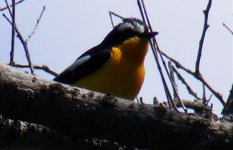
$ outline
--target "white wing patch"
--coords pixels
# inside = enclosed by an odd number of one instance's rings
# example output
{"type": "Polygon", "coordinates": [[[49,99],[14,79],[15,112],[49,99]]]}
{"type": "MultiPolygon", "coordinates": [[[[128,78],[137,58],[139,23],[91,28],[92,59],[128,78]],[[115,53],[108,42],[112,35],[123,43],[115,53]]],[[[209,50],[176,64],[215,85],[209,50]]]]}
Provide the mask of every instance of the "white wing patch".
{"type": "Polygon", "coordinates": [[[88,61],[91,57],[90,55],[86,55],[88,56],[84,56],[78,59],[71,65],[65,70],[69,71],[74,71],[76,67],[81,65],[88,61]]]}

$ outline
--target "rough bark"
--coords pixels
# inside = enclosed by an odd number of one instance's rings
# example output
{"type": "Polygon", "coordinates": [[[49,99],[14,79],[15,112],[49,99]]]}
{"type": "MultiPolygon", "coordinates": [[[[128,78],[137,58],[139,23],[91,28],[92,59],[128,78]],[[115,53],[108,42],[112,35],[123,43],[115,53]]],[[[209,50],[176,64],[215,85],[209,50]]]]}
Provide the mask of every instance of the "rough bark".
{"type": "Polygon", "coordinates": [[[73,139],[79,139],[94,138],[117,142],[128,147],[133,147],[153,149],[204,149],[208,148],[215,149],[232,149],[233,145],[233,126],[232,122],[216,120],[211,114],[203,115],[194,113],[188,114],[170,110],[162,105],[153,105],[140,104],[117,98],[110,95],[96,93],[73,87],[64,85],[43,79],[39,77],[26,74],[0,63],[0,112],[4,117],[31,122],[42,125],[46,127],[54,130],[61,135],[69,137],[73,139]]]}
{"type": "Polygon", "coordinates": [[[122,146],[115,142],[115,143],[105,140],[101,140],[93,138],[89,138],[81,139],[77,140],[66,136],[64,136],[56,132],[56,131],[44,126],[33,123],[29,123],[24,121],[8,119],[6,119],[2,116],[0,116],[0,149],[5,149],[3,148],[10,149],[8,148],[15,149],[36,149],[72,149],[80,149],[84,150],[97,149],[105,149],[109,150],[109,149],[113,150],[115,149],[124,148],[124,146],[122,146]]]}

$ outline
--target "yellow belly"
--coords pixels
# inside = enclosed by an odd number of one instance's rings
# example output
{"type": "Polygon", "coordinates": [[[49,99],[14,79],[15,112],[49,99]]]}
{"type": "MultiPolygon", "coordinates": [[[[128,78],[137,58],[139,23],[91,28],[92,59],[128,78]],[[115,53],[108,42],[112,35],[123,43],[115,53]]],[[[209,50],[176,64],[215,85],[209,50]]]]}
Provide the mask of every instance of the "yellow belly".
{"type": "Polygon", "coordinates": [[[132,100],[136,97],[139,92],[144,80],[144,76],[145,72],[144,67],[144,59],[148,49],[148,41],[135,37],[127,40],[117,46],[112,48],[112,55],[108,61],[100,68],[91,74],[86,76],[74,83],[75,86],[81,87],[92,90],[105,93],[109,93],[116,96],[132,100]]]}
{"type": "MultiPolygon", "coordinates": [[[[138,64],[133,63],[135,62],[131,62],[126,59],[122,58],[122,56],[115,56],[110,58],[110,60],[99,69],[95,72],[85,77],[74,83],[75,86],[81,87],[92,90],[105,93],[109,93],[114,95],[120,97],[133,100],[137,95],[140,90],[141,86],[143,83],[145,71],[144,70],[144,63],[138,64]]],[[[119,49],[115,48],[114,47],[113,51],[119,51],[119,49]]],[[[113,53],[116,55],[121,55],[120,51],[119,53],[113,53]]]]}

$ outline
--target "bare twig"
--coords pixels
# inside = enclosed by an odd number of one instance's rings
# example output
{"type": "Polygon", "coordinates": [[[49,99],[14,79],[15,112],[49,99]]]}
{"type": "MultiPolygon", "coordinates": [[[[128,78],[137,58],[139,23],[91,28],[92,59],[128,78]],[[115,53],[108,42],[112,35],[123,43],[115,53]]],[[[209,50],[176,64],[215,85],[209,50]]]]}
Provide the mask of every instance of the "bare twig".
{"type": "MultiPolygon", "coordinates": [[[[21,42],[25,51],[26,57],[27,58],[31,73],[33,74],[34,73],[34,69],[32,64],[31,59],[28,48],[27,43],[27,42],[34,34],[37,28],[43,14],[45,10],[45,6],[44,6],[42,11],[32,32],[26,40],[25,41],[22,35],[19,31],[16,25],[15,20],[15,0],[12,1],[12,11],[11,13],[10,7],[7,1],[8,0],[5,0],[6,5],[10,15],[12,19],[12,22],[3,12],[3,15],[7,21],[11,24],[12,28],[12,37],[11,44],[10,61],[10,65],[13,65],[14,63],[14,52],[15,34],[16,31],[17,35],[17,36],[21,42]]],[[[16,3],[18,4],[24,1],[20,1],[16,3]]]]}
{"type": "Polygon", "coordinates": [[[197,76],[199,75],[199,71],[200,61],[201,58],[203,45],[205,37],[206,32],[209,26],[208,23],[208,16],[209,12],[212,2],[212,0],[209,0],[206,10],[203,11],[204,15],[204,25],[202,35],[200,40],[199,45],[198,53],[196,61],[196,67],[195,72],[197,76]]]}
{"type": "Polygon", "coordinates": [[[187,72],[187,73],[192,74],[194,74],[192,73],[194,72],[189,69],[185,67],[179,62],[173,58],[169,56],[161,50],[160,51],[163,56],[164,56],[176,65],[177,68],[180,68],[187,72]]]}
{"type": "Polygon", "coordinates": [[[211,94],[209,98],[206,102],[206,105],[208,105],[208,103],[209,103],[211,99],[213,94],[211,94]]]}
{"type": "Polygon", "coordinates": [[[109,11],[109,15],[110,17],[111,23],[114,29],[114,23],[113,22],[112,15],[113,15],[123,20],[125,19],[125,18],[111,11],[109,11]]]}
{"type": "MultiPolygon", "coordinates": [[[[12,4],[10,6],[9,4],[7,8],[7,6],[5,7],[0,9],[0,11],[4,11],[4,10],[8,9],[8,7],[10,7],[14,6],[12,4]]],[[[15,6],[16,5],[21,3],[26,0],[21,0],[17,2],[15,2],[15,6]]]]}
{"type": "Polygon", "coordinates": [[[191,75],[205,85],[215,96],[216,97],[217,97],[224,107],[225,103],[223,99],[221,94],[213,89],[209,84],[201,75],[197,76],[196,77],[196,73],[188,69],[182,65],[181,64],[181,63],[176,60],[173,58],[172,58],[163,52],[161,51],[164,56],[176,65],[176,67],[181,69],[185,71],[189,74],[191,75]]]}
{"type": "MultiPolygon", "coordinates": [[[[217,97],[224,107],[225,104],[225,101],[223,99],[221,94],[213,89],[206,80],[202,77],[197,77],[197,79],[201,81],[203,83],[204,83],[207,88],[217,97]]],[[[195,76],[195,75],[196,74],[192,75],[195,76]]]]}
{"type": "Polygon", "coordinates": [[[41,19],[44,12],[46,8],[44,5],[43,8],[39,17],[37,20],[36,24],[32,32],[25,41],[26,42],[28,42],[33,35],[34,35],[37,28],[41,19]]]}
{"type": "MultiPolygon", "coordinates": [[[[168,70],[166,64],[160,51],[160,49],[157,42],[155,38],[152,39],[152,40],[154,47],[157,47],[157,50],[159,55],[162,62],[167,75],[172,86],[173,90],[174,91],[177,98],[180,103],[183,104],[181,100],[178,93],[177,92],[176,88],[173,81],[172,80],[168,70]]],[[[149,18],[147,14],[146,8],[144,2],[144,0],[141,0],[143,8],[146,18],[148,24],[151,31],[153,31],[150,23],[149,18]]],[[[183,110],[186,112],[187,112],[187,110],[184,105],[182,105],[183,110]]]]}
{"type": "Polygon", "coordinates": [[[170,61],[168,63],[170,74],[170,76],[175,88],[173,88],[173,95],[174,99],[178,99],[178,94],[177,96],[178,90],[178,85],[176,83],[174,73],[174,68],[170,61]]]}
{"type": "MultiPolygon", "coordinates": [[[[109,15],[113,16],[111,15],[113,15],[123,20],[125,19],[125,18],[111,11],[109,11],[109,15]]],[[[112,17],[111,16],[111,18],[112,18],[112,17]]]]}
{"type": "Polygon", "coordinates": [[[202,83],[203,87],[203,94],[202,99],[204,104],[207,102],[206,95],[205,85],[203,84],[202,83]]]}
{"type": "MultiPolygon", "coordinates": [[[[161,68],[160,64],[159,64],[157,52],[158,52],[159,55],[162,62],[167,75],[171,83],[173,90],[175,93],[179,102],[180,101],[181,105],[182,103],[178,94],[175,89],[175,86],[172,80],[168,70],[165,62],[160,51],[160,49],[155,38],[152,38],[152,42],[150,42],[151,47],[157,64],[162,80],[164,86],[165,92],[169,101],[171,101],[171,103],[174,107],[176,109],[173,101],[171,97],[171,95],[168,87],[163,74],[161,68]]],[[[148,26],[150,31],[152,32],[153,30],[151,26],[149,18],[147,14],[146,8],[144,2],[144,0],[138,0],[138,3],[141,15],[143,20],[148,26]],[[145,17],[143,17],[143,15],[144,13],[145,17]]],[[[183,104],[183,109],[186,113],[187,110],[183,104]]]]}
{"type": "Polygon", "coordinates": [[[233,31],[224,23],[223,22],[223,26],[233,35],[233,31]]]}
{"type": "Polygon", "coordinates": [[[198,100],[202,99],[197,96],[197,95],[191,88],[183,77],[178,71],[179,70],[175,70],[177,69],[171,64],[172,67],[174,72],[177,76],[180,81],[185,85],[187,90],[189,93],[190,94],[196,98],[198,100]]]}
{"type": "MultiPolygon", "coordinates": [[[[150,41],[150,45],[155,59],[157,66],[157,67],[159,71],[160,75],[163,85],[165,93],[169,106],[169,108],[175,108],[176,110],[175,106],[174,101],[173,103],[172,98],[168,87],[164,76],[162,71],[161,66],[159,62],[157,52],[155,46],[156,45],[151,43],[153,42],[150,41]]],[[[146,24],[146,21],[144,13],[141,2],[140,0],[137,0],[138,5],[140,12],[142,18],[144,23],[146,24]]]]}
{"type": "Polygon", "coordinates": [[[29,52],[27,44],[27,41],[26,43],[22,35],[19,31],[16,25],[13,24],[8,17],[4,14],[3,15],[3,16],[11,25],[15,27],[15,30],[17,34],[17,36],[21,42],[24,48],[26,55],[26,57],[28,61],[29,67],[30,65],[30,70],[32,74],[34,73],[34,69],[32,64],[29,52]]]}
{"type": "Polygon", "coordinates": [[[5,0],[6,7],[5,7],[8,11],[12,18],[12,13],[9,5],[7,0],[5,0]]]}
{"type": "MultiPolygon", "coordinates": [[[[45,72],[50,74],[54,76],[57,76],[59,74],[49,68],[48,66],[44,65],[33,65],[35,70],[36,69],[37,69],[45,71],[45,72]]],[[[14,67],[23,68],[30,68],[30,66],[26,64],[22,64],[16,63],[18,64],[13,64],[14,67]]]]}
{"type": "Polygon", "coordinates": [[[10,59],[10,65],[12,66],[14,62],[14,54],[15,40],[15,26],[14,28],[15,20],[15,0],[12,0],[12,12],[11,12],[7,2],[7,0],[5,0],[6,3],[8,7],[9,12],[11,16],[12,22],[13,25],[12,25],[11,44],[10,59]]]}
{"type": "MultiPolygon", "coordinates": [[[[195,72],[194,72],[189,69],[185,67],[180,63],[176,60],[172,58],[163,52],[161,50],[161,54],[171,61],[176,65],[176,67],[181,69],[185,71],[189,74],[190,74],[205,85],[219,100],[222,104],[224,107],[225,103],[223,99],[221,94],[213,89],[205,80],[201,75],[199,72],[199,64],[195,66],[198,66],[198,70],[197,72],[197,68],[195,72]]],[[[212,1],[210,0],[207,6],[207,8],[204,12],[206,18],[207,17],[205,20],[206,24],[204,28],[205,28],[207,29],[203,29],[202,39],[203,38],[204,38],[206,30],[207,30],[208,26],[207,22],[208,16],[209,11],[211,4],[212,1]]],[[[201,58],[197,59],[197,63],[199,61],[200,63],[200,59],[201,58]]],[[[202,46],[200,46],[199,49],[202,49],[202,46]]],[[[198,55],[200,57],[202,56],[200,55],[202,54],[198,55]]],[[[204,45],[202,44],[204,43],[200,44],[200,45],[204,45]]],[[[200,43],[202,41],[201,39],[200,43]]],[[[202,53],[200,51],[198,52],[202,53]]]]}

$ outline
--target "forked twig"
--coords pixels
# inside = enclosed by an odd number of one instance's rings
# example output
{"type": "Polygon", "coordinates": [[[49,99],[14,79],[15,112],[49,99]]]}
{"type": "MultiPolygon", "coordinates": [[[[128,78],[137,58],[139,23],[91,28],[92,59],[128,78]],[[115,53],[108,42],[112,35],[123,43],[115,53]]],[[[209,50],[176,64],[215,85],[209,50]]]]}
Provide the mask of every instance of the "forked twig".
{"type": "MultiPolygon", "coordinates": [[[[217,97],[224,107],[225,103],[223,99],[221,94],[213,89],[209,84],[201,75],[199,72],[199,67],[197,67],[196,71],[194,72],[189,69],[185,67],[180,63],[176,60],[168,56],[168,55],[161,51],[162,55],[164,56],[175,64],[177,68],[179,68],[185,71],[189,74],[191,75],[205,85],[211,92],[212,93],[217,97]]],[[[201,55],[202,47],[203,43],[201,41],[205,42],[204,41],[205,33],[208,27],[207,21],[208,17],[209,10],[211,5],[212,0],[209,0],[209,2],[205,11],[204,10],[205,17],[205,21],[204,26],[207,26],[205,27],[204,27],[201,40],[200,41],[199,49],[201,49],[199,52],[200,54],[198,59],[197,57],[197,62],[201,63],[200,62],[200,59],[201,55]]],[[[199,64],[195,65],[197,66],[199,66],[199,64]]]]}
{"type": "MultiPolygon", "coordinates": [[[[35,26],[32,32],[28,37],[26,40],[25,40],[20,32],[17,27],[15,21],[14,16],[15,18],[15,7],[14,0],[12,6],[12,10],[11,12],[10,7],[7,1],[8,0],[5,0],[7,8],[11,17],[12,17],[12,21],[3,13],[4,18],[11,24],[12,28],[12,39],[11,42],[12,42],[11,46],[10,61],[10,65],[14,65],[14,39],[13,37],[15,37],[14,33],[16,32],[17,34],[17,36],[22,44],[25,51],[26,57],[28,61],[29,67],[32,74],[34,74],[34,68],[32,64],[31,59],[29,52],[29,50],[27,44],[28,40],[34,35],[36,30],[38,26],[42,16],[45,10],[45,6],[44,6],[35,26]]],[[[21,0],[20,2],[22,2],[21,0]]]]}
{"type": "MultiPolygon", "coordinates": [[[[209,11],[211,6],[212,0],[209,0],[209,2],[205,11],[204,12],[205,16],[205,20],[204,27],[202,35],[200,42],[198,56],[196,63],[196,68],[195,72],[194,72],[189,69],[185,67],[180,63],[176,60],[170,57],[163,52],[157,47],[158,52],[160,52],[159,54],[163,55],[164,56],[170,60],[175,64],[177,68],[181,68],[182,69],[193,76],[194,77],[205,85],[219,100],[223,105],[225,104],[224,99],[223,101],[222,95],[213,89],[206,81],[201,75],[199,72],[199,68],[201,55],[204,39],[206,31],[209,25],[207,24],[209,11]]],[[[139,8],[143,19],[145,22],[145,18],[142,13],[143,13],[142,10],[140,3],[140,1],[138,0],[139,8]]],[[[153,41],[156,45],[157,44],[155,39],[153,39],[153,41]]],[[[144,5],[143,0],[141,0],[142,2],[144,5]]],[[[145,8],[144,11],[146,12],[145,8]]],[[[150,24],[149,25],[150,27],[150,24]]],[[[166,71],[166,68],[165,69],[166,71]]]]}
{"type": "Polygon", "coordinates": [[[3,13],[4,19],[5,17],[7,21],[13,26],[14,26],[15,30],[17,34],[17,36],[21,42],[25,51],[27,60],[28,60],[28,65],[29,63],[31,73],[33,74],[34,72],[34,68],[33,68],[29,52],[28,48],[27,43],[24,39],[22,35],[19,31],[16,25],[11,22],[8,17],[4,14],[3,13]]]}
{"type": "Polygon", "coordinates": [[[111,23],[114,29],[114,23],[113,22],[112,15],[113,15],[123,20],[125,19],[125,18],[111,11],[109,11],[109,15],[110,17],[111,23]]]}
{"type": "Polygon", "coordinates": [[[225,103],[223,99],[221,94],[213,89],[209,84],[201,75],[197,76],[196,77],[196,73],[192,71],[189,69],[188,69],[182,65],[181,64],[181,63],[176,60],[173,58],[172,58],[163,52],[161,51],[164,56],[176,65],[176,67],[181,69],[185,71],[186,72],[191,75],[205,85],[211,92],[212,93],[214,94],[217,99],[219,99],[219,100],[222,104],[224,107],[225,103]]]}

